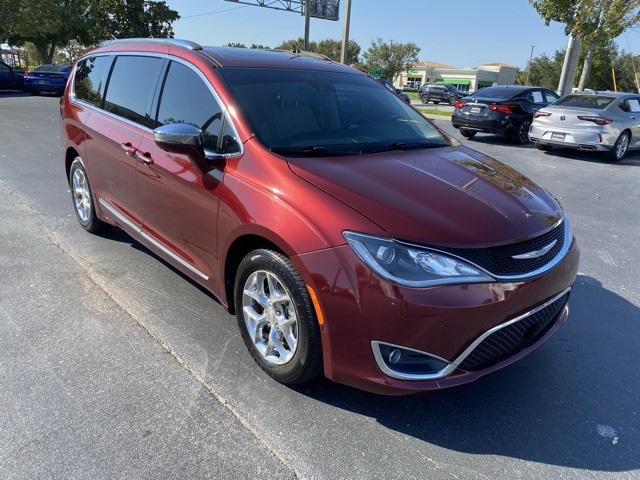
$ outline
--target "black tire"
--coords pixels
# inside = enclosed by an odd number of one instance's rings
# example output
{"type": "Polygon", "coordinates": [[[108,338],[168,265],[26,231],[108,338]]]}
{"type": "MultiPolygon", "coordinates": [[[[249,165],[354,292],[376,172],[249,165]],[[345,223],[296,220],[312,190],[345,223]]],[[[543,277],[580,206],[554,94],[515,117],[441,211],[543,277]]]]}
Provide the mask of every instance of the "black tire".
{"type": "Polygon", "coordinates": [[[624,131],[618,138],[615,143],[613,148],[610,151],[606,152],[606,156],[609,161],[616,162],[621,161],[628,149],[630,136],[628,132],[624,131]]]}
{"type": "Polygon", "coordinates": [[[549,151],[553,148],[552,145],[544,144],[537,142],[535,142],[535,145],[538,150],[545,151],[549,151]]]}
{"type": "Polygon", "coordinates": [[[425,94],[421,96],[421,101],[423,104],[427,104],[429,101],[429,96],[425,94]]]}
{"type": "Polygon", "coordinates": [[[450,106],[454,106],[457,100],[455,96],[451,96],[450,98],[449,96],[448,102],[450,106]]]}
{"type": "Polygon", "coordinates": [[[463,137],[471,139],[472,138],[475,136],[477,132],[472,130],[469,130],[461,128],[460,131],[460,133],[463,137]]]}
{"type": "Polygon", "coordinates": [[[85,230],[91,233],[97,233],[106,229],[109,225],[99,219],[96,214],[95,207],[95,202],[87,173],[80,157],[76,157],[71,165],[69,175],[69,183],[76,216],[79,222],[85,230]]]}
{"type": "Polygon", "coordinates": [[[319,326],[314,308],[304,281],[289,258],[275,251],[264,249],[258,249],[249,253],[239,265],[234,287],[234,297],[236,316],[245,343],[254,359],[266,373],[279,382],[290,385],[303,383],[319,375],[322,369],[322,352],[319,326]]]}
{"type": "Polygon", "coordinates": [[[531,124],[530,120],[525,120],[518,125],[514,134],[513,139],[516,144],[523,145],[529,142],[529,128],[531,124]]]}

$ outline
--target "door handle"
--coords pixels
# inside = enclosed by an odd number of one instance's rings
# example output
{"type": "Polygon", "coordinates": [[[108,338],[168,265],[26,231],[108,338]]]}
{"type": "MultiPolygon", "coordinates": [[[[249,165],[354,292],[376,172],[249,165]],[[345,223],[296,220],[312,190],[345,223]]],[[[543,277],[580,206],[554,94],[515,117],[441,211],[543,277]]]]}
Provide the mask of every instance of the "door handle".
{"type": "Polygon", "coordinates": [[[149,165],[153,164],[154,162],[149,152],[142,152],[138,150],[136,150],[135,154],[135,158],[140,162],[149,165]]]}
{"type": "Polygon", "coordinates": [[[135,158],[135,153],[137,149],[135,147],[134,148],[130,142],[125,143],[121,144],[121,147],[126,154],[134,158],[135,158]]]}

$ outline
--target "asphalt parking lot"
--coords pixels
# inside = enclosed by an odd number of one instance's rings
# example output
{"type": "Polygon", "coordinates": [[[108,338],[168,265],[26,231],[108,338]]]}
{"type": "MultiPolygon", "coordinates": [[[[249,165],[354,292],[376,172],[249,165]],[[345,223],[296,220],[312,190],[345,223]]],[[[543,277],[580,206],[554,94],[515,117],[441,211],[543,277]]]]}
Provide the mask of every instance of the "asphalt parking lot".
{"type": "MultiPolygon", "coordinates": [[[[0,92],[0,271],[0,479],[298,478],[319,479],[427,478],[432,479],[640,479],[640,377],[636,358],[640,348],[640,291],[638,287],[640,222],[640,152],[633,152],[620,164],[605,163],[598,155],[568,151],[539,152],[532,145],[517,146],[500,137],[480,134],[465,143],[509,164],[549,190],[565,207],[582,252],[581,265],[571,300],[569,320],[547,344],[513,366],[456,389],[413,397],[381,397],[322,380],[297,388],[287,388],[272,381],[256,367],[246,351],[235,322],[211,296],[118,230],[97,237],[84,232],[75,219],[61,161],[57,97],[0,92]]],[[[447,120],[437,117],[436,124],[462,142],[447,120]]]]}

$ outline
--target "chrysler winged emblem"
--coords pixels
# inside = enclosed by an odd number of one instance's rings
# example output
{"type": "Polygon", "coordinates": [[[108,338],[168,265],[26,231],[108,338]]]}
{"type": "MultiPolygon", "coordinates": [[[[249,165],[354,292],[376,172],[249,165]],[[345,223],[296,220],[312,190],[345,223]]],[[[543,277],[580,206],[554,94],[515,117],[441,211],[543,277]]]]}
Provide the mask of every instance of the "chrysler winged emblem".
{"type": "Polygon", "coordinates": [[[534,259],[542,256],[549,252],[554,246],[557,242],[557,240],[553,240],[551,243],[545,246],[538,250],[533,251],[522,254],[512,256],[512,258],[517,260],[534,259]]]}

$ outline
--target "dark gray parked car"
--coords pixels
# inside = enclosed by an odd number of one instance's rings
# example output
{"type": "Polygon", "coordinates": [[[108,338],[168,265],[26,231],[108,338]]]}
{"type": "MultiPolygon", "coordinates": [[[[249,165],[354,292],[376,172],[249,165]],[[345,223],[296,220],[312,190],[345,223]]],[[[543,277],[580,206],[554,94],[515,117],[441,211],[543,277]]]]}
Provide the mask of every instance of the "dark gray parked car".
{"type": "Polygon", "coordinates": [[[436,84],[430,83],[421,86],[418,93],[419,97],[424,105],[431,101],[436,104],[444,101],[450,105],[454,105],[456,101],[469,95],[469,93],[461,91],[452,85],[446,84],[436,84]]]}

